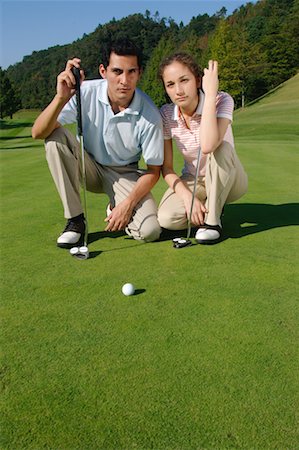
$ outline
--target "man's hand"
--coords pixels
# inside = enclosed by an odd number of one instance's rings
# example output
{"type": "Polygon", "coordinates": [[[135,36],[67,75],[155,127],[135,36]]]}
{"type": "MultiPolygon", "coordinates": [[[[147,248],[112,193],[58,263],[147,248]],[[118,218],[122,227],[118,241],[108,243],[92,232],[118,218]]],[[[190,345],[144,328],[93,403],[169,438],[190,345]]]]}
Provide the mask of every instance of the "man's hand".
{"type": "Polygon", "coordinates": [[[114,207],[112,211],[104,221],[108,223],[104,231],[116,231],[123,230],[131,222],[133,214],[134,209],[139,202],[148,194],[159,179],[161,167],[157,166],[148,165],[146,170],[138,179],[133,189],[130,193],[127,198],[122,201],[116,206],[114,207]]]}
{"type": "Polygon", "coordinates": [[[133,208],[130,202],[126,199],[113,208],[111,212],[105,220],[107,224],[105,231],[119,231],[125,229],[125,228],[131,220],[133,212],[133,208]]]}
{"type": "MultiPolygon", "coordinates": [[[[80,66],[81,61],[79,58],[75,58],[67,61],[65,70],[58,75],[57,80],[57,84],[56,89],[57,93],[57,97],[66,101],[67,102],[75,93],[76,81],[72,71],[72,67],[76,67],[80,69],[80,66]]],[[[81,80],[82,82],[84,79],[84,71],[80,70],[81,80]]]]}

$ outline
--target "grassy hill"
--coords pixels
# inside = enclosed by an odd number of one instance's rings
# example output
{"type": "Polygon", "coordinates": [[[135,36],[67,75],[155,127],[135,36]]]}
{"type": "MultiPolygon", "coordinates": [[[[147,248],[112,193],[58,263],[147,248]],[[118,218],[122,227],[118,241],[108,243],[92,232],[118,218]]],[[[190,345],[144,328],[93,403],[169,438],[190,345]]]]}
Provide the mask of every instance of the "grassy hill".
{"type": "MultiPolygon", "coordinates": [[[[237,149],[249,175],[249,191],[239,202],[226,207],[224,219],[226,238],[221,244],[210,247],[196,245],[176,251],[165,237],[159,242],[144,245],[126,238],[122,233],[108,234],[103,232],[107,198],[88,194],[91,259],[82,262],[72,259],[66,251],[56,248],[55,241],[64,225],[61,207],[47,168],[42,142],[32,141],[29,128],[37,112],[20,112],[13,121],[2,122],[1,136],[1,222],[2,238],[1,257],[2,305],[2,448],[9,449],[148,449],[243,448],[297,448],[299,444],[298,427],[298,338],[298,236],[298,167],[299,77],[296,76],[261,101],[235,114],[234,128],[237,149]],[[120,289],[125,282],[135,283],[137,295],[124,298],[120,289]]],[[[166,186],[162,179],[153,191],[158,201],[166,186]]]]}
{"type": "Polygon", "coordinates": [[[293,141],[298,141],[298,103],[299,73],[297,75],[281,85],[277,88],[263,97],[260,101],[256,102],[244,110],[238,110],[235,115],[235,124],[234,129],[236,138],[251,138],[257,140],[261,139],[263,140],[267,139],[276,141],[287,140],[288,142],[293,141]]]}

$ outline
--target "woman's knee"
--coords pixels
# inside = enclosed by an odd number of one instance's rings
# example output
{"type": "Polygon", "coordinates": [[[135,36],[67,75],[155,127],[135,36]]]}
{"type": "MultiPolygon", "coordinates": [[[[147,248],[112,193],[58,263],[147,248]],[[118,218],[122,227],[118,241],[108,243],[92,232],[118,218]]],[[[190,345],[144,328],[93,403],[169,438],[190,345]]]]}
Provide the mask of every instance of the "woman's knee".
{"type": "Polygon", "coordinates": [[[219,147],[217,148],[213,154],[211,154],[211,163],[215,161],[219,167],[225,166],[223,167],[232,166],[232,168],[235,164],[235,159],[236,155],[235,151],[233,147],[229,142],[223,141],[219,147]]]}
{"type": "Polygon", "coordinates": [[[172,229],[172,226],[173,222],[170,215],[169,216],[168,212],[162,209],[161,208],[158,212],[158,221],[161,227],[167,229],[172,229]]]}
{"type": "Polygon", "coordinates": [[[174,214],[172,214],[168,211],[166,209],[160,208],[158,211],[158,221],[161,227],[170,230],[180,230],[185,228],[187,224],[187,219],[185,214],[183,215],[179,215],[178,213],[174,214]]]}

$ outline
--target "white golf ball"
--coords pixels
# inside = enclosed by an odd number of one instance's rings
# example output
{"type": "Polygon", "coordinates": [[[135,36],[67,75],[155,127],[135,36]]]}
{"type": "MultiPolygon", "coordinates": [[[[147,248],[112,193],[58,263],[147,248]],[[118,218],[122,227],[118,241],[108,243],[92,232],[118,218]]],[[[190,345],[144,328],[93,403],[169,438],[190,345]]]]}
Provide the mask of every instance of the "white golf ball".
{"type": "Polygon", "coordinates": [[[129,296],[133,295],[135,291],[135,287],[131,283],[128,283],[124,284],[122,288],[122,292],[125,296],[129,296]]]}

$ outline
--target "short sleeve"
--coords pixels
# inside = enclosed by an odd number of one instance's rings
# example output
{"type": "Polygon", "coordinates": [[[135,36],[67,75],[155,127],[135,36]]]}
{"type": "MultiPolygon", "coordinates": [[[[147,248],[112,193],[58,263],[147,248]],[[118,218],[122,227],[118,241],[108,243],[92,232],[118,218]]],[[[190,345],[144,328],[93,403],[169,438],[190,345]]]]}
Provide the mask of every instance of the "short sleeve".
{"type": "Polygon", "coordinates": [[[216,100],[216,114],[218,118],[226,118],[230,120],[232,122],[233,118],[234,102],[233,98],[227,93],[225,92],[219,92],[219,93],[216,100]]]}
{"type": "Polygon", "coordinates": [[[164,140],[172,139],[171,133],[170,124],[171,111],[169,107],[171,105],[163,105],[160,110],[160,113],[162,118],[163,126],[163,130],[164,140]]]}
{"type": "Polygon", "coordinates": [[[162,120],[157,123],[153,123],[149,125],[144,133],[144,138],[142,141],[142,152],[143,158],[146,164],[151,165],[155,165],[159,166],[163,164],[164,156],[164,148],[163,135],[162,120]]]}
{"type": "Polygon", "coordinates": [[[57,121],[62,125],[68,124],[75,123],[77,118],[77,112],[75,96],[74,95],[64,107],[58,116],[57,121]]]}

